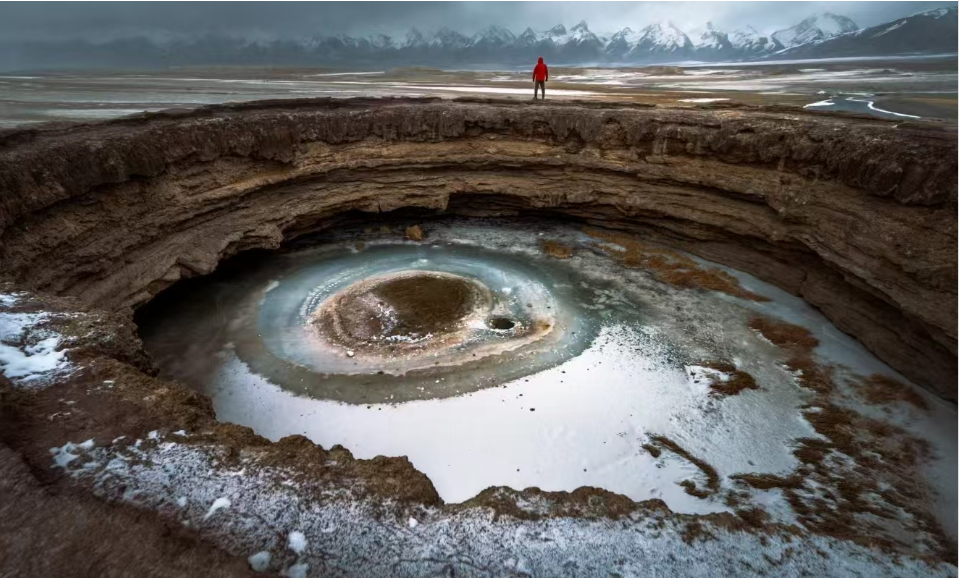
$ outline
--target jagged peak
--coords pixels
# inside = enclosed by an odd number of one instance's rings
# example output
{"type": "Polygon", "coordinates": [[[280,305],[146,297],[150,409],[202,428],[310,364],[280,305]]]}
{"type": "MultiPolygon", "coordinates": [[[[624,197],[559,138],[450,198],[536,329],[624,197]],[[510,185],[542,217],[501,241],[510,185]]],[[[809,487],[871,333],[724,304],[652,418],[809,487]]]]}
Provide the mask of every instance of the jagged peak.
{"type": "Polygon", "coordinates": [[[574,32],[580,31],[587,32],[589,31],[587,23],[585,20],[581,20],[580,22],[571,28],[571,31],[574,32]]]}
{"type": "Polygon", "coordinates": [[[509,30],[502,26],[492,24],[479,31],[474,37],[475,41],[491,41],[507,43],[513,42],[515,39],[515,35],[509,30]]]}

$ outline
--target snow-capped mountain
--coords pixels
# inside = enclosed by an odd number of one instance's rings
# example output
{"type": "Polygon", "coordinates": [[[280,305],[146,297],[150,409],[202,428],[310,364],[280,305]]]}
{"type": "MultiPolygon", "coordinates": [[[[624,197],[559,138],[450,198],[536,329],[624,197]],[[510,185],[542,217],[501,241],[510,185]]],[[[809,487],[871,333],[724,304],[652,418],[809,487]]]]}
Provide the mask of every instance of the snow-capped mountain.
{"type": "Polygon", "coordinates": [[[688,58],[694,51],[694,45],[684,32],[671,23],[656,23],[643,28],[639,33],[639,38],[626,56],[635,59],[640,59],[646,56],[650,57],[654,60],[659,60],[665,57],[680,59],[688,58]]]}
{"type": "Polygon", "coordinates": [[[823,40],[857,30],[858,26],[850,19],[846,17],[826,12],[821,14],[810,16],[795,26],[774,32],[772,38],[786,48],[790,48],[811,42],[823,40]]]}
{"type": "Polygon", "coordinates": [[[416,28],[411,28],[407,33],[401,45],[402,48],[419,48],[427,46],[428,43],[423,34],[416,28]]]}
{"type": "Polygon", "coordinates": [[[60,42],[50,41],[16,45],[0,41],[0,54],[16,54],[17,68],[59,67],[66,52],[75,65],[105,67],[110,65],[157,67],[210,64],[275,64],[389,67],[411,65],[457,66],[467,64],[528,65],[540,56],[555,65],[668,63],[692,59],[704,61],[730,61],[766,58],[806,58],[954,52],[957,35],[957,9],[953,6],[901,18],[860,31],[850,19],[829,13],[812,16],[789,28],[769,34],[744,24],[729,32],[707,23],[701,31],[684,31],[668,21],[640,27],[632,23],[612,33],[593,33],[585,21],[568,28],[560,23],[545,31],[527,27],[519,36],[503,26],[491,25],[470,36],[445,27],[425,34],[416,28],[394,37],[383,34],[352,36],[342,34],[293,38],[283,36],[246,38],[218,36],[185,36],[157,39],[134,37],[104,43],[60,42]]]}
{"type": "Polygon", "coordinates": [[[393,38],[385,34],[379,33],[366,37],[367,42],[372,49],[388,50],[392,50],[396,48],[393,38]]]}
{"type": "Polygon", "coordinates": [[[784,47],[773,39],[771,35],[765,34],[761,34],[752,27],[747,25],[746,27],[739,30],[734,31],[728,35],[729,40],[734,50],[738,51],[741,55],[746,56],[760,55],[777,51],[784,47]]]}
{"type": "Polygon", "coordinates": [[[438,48],[459,49],[466,47],[470,44],[470,39],[464,35],[456,31],[451,30],[448,28],[444,27],[435,33],[433,37],[429,42],[430,47],[438,48]]]}
{"type": "Polygon", "coordinates": [[[605,46],[604,51],[607,56],[615,61],[623,58],[639,40],[639,35],[630,28],[626,27],[610,36],[605,46]]]}
{"type": "Polygon", "coordinates": [[[715,28],[711,22],[707,22],[705,30],[693,35],[689,37],[691,42],[694,44],[697,58],[703,59],[720,58],[728,56],[733,57],[734,49],[726,33],[715,28]]]}
{"type": "Polygon", "coordinates": [[[727,33],[719,30],[714,26],[712,22],[707,22],[705,28],[692,31],[688,34],[689,38],[698,49],[702,48],[719,49],[731,46],[728,37],[727,33]]]}
{"type": "Polygon", "coordinates": [[[474,35],[470,42],[470,46],[486,47],[509,46],[515,42],[516,38],[512,32],[502,26],[490,25],[474,35]]]}
{"type": "Polygon", "coordinates": [[[566,28],[562,24],[558,24],[546,32],[545,32],[544,36],[549,39],[556,43],[564,43],[568,35],[566,28]]]}
{"type": "Polygon", "coordinates": [[[543,35],[539,34],[529,27],[527,27],[520,35],[516,37],[515,46],[520,47],[532,47],[544,41],[545,37],[543,35]]]}
{"type": "Polygon", "coordinates": [[[572,61],[591,62],[601,57],[605,44],[597,35],[590,31],[586,22],[582,21],[569,30],[568,34],[562,38],[559,53],[562,58],[572,61]]]}
{"type": "Polygon", "coordinates": [[[859,56],[889,56],[893,55],[949,53],[955,52],[959,17],[956,6],[946,8],[940,8],[898,19],[865,29],[852,31],[832,37],[807,43],[777,52],[775,58],[813,58],[859,56]]]}
{"type": "Polygon", "coordinates": [[[593,33],[589,29],[586,21],[581,21],[576,25],[570,29],[569,34],[565,40],[565,44],[569,44],[580,45],[588,43],[600,43],[599,38],[593,33]]]}

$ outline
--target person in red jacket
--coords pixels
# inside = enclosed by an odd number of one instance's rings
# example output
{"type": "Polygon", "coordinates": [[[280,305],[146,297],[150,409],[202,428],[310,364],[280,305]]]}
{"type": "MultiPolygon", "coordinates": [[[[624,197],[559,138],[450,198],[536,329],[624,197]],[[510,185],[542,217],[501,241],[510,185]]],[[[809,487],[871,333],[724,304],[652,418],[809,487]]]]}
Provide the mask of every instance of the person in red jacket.
{"type": "Polygon", "coordinates": [[[533,70],[532,76],[534,83],[534,100],[536,100],[538,91],[542,89],[542,97],[545,101],[545,84],[548,79],[548,69],[541,56],[533,70]]]}

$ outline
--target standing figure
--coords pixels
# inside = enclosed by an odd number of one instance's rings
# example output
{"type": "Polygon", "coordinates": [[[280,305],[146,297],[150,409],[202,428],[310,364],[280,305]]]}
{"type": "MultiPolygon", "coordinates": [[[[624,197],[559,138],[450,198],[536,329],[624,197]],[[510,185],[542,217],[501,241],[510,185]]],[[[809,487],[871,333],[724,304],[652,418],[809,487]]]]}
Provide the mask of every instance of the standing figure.
{"type": "Polygon", "coordinates": [[[536,100],[538,91],[542,90],[542,97],[545,101],[545,84],[548,79],[548,69],[541,56],[533,70],[532,76],[534,83],[534,100],[536,100]]]}

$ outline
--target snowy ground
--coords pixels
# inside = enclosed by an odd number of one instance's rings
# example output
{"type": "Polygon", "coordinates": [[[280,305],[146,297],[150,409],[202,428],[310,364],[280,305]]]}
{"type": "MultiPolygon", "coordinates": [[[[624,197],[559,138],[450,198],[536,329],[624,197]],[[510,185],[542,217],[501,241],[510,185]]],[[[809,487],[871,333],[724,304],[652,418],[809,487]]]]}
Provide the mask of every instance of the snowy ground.
{"type": "MultiPolygon", "coordinates": [[[[324,97],[343,98],[366,96],[386,97],[417,96],[459,97],[467,95],[533,98],[529,70],[504,69],[498,70],[475,70],[289,71],[251,69],[196,71],[189,75],[176,72],[126,73],[112,72],[45,75],[0,75],[0,128],[54,120],[97,120],[171,108],[191,108],[203,105],[264,99],[324,97]]],[[[547,90],[549,99],[587,99],[672,104],[688,93],[710,93],[703,98],[724,98],[748,103],[801,105],[814,102],[819,91],[834,95],[877,94],[884,98],[898,94],[936,103],[919,108],[930,113],[898,109],[900,102],[878,107],[894,112],[942,118],[954,118],[956,88],[955,57],[947,55],[935,58],[831,59],[819,61],[773,61],[757,63],[680,63],[670,67],[584,68],[553,67],[547,90]]],[[[889,118],[865,106],[864,113],[889,118]]]]}
{"type": "MultiPolygon", "coordinates": [[[[618,519],[551,518],[530,520],[494,516],[489,510],[475,509],[452,513],[423,507],[400,515],[383,513],[372,504],[344,499],[294,481],[282,471],[259,466],[252,457],[235,466],[225,467],[218,452],[183,444],[182,435],[155,436],[119,452],[88,443],[53,449],[55,460],[65,452],[77,457],[63,464],[74,477],[95,484],[96,491],[160,512],[186,526],[196,528],[235,555],[247,557],[253,568],[284,571],[288,576],[346,577],[380,575],[403,576],[698,576],[952,576],[956,569],[947,565],[930,566],[907,559],[893,560],[874,551],[831,539],[732,532],[706,524],[707,536],[695,537],[687,523],[661,513],[641,511],[618,519]]],[[[537,503],[524,505],[529,512],[537,512],[537,503]]]]}

